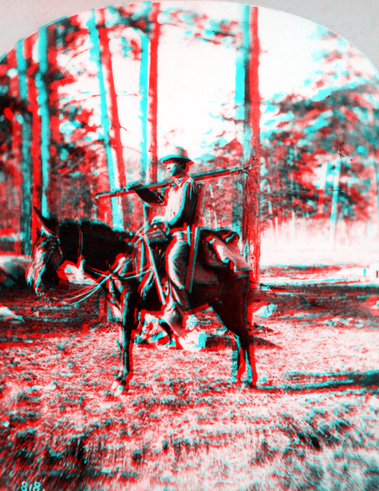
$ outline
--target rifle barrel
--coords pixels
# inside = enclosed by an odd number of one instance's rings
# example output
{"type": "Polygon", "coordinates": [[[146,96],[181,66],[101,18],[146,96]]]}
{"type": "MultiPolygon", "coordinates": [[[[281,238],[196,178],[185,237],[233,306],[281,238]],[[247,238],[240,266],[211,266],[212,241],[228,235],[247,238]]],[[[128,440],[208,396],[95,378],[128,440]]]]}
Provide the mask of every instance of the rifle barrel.
{"type": "MultiPolygon", "coordinates": [[[[244,167],[238,167],[230,169],[222,169],[210,172],[206,172],[198,173],[190,175],[194,180],[203,180],[210,179],[216,177],[220,177],[231,174],[237,174],[246,172],[252,169],[255,165],[251,165],[244,167]]],[[[112,197],[122,196],[132,194],[135,190],[125,190],[121,189],[97,194],[94,199],[100,199],[112,197]]],[[[166,180],[155,183],[141,185],[138,189],[140,190],[147,189],[157,189],[168,185],[170,181],[166,180]]]]}

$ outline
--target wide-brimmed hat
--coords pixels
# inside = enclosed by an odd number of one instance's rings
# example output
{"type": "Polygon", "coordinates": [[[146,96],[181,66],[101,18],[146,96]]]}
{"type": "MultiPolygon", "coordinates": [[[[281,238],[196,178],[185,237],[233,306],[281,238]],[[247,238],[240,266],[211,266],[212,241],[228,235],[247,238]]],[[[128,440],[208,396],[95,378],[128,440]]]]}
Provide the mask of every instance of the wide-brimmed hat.
{"type": "Polygon", "coordinates": [[[184,148],[180,147],[173,147],[169,149],[170,153],[166,155],[159,160],[163,163],[164,163],[170,160],[176,160],[187,164],[192,163],[192,160],[188,157],[188,153],[187,152],[184,148]]]}

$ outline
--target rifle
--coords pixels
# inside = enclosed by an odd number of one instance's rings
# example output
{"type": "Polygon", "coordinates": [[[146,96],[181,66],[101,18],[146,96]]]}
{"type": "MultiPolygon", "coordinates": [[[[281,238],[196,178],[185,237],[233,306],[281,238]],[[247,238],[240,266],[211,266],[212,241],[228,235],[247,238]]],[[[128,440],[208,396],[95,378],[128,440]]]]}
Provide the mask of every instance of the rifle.
{"type": "MultiPolygon", "coordinates": [[[[194,180],[203,180],[210,179],[216,177],[221,177],[226,175],[235,174],[241,174],[246,173],[254,168],[258,168],[258,164],[253,163],[243,167],[237,167],[230,169],[222,169],[214,171],[198,173],[190,175],[194,180]]],[[[134,190],[119,189],[121,190],[113,190],[106,192],[100,193],[95,196],[95,199],[101,199],[119,196],[122,196],[130,194],[134,192],[134,190]]],[[[149,189],[151,190],[161,188],[166,186],[170,183],[169,179],[155,183],[140,185],[137,190],[149,189]]]]}

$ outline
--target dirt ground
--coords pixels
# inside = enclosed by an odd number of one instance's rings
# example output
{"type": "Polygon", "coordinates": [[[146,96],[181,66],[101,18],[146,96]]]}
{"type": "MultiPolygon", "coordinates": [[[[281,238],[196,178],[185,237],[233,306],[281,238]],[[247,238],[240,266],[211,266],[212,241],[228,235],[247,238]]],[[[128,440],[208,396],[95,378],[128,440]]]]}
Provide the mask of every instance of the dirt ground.
{"type": "MultiPolygon", "coordinates": [[[[78,489],[188,490],[229,489],[379,489],[378,420],[379,405],[378,326],[375,305],[379,298],[379,287],[342,284],[314,284],[310,286],[273,286],[263,294],[255,308],[274,303],[277,311],[270,317],[255,317],[249,331],[255,349],[258,383],[256,390],[230,384],[232,339],[227,333],[221,336],[215,332],[220,325],[211,311],[200,313],[197,318],[208,335],[206,348],[200,351],[165,350],[134,344],[134,376],[128,393],[116,399],[109,392],[118,364],[117,329],[106,320],[103,300],[95,296],[79,307],[48,305],[29,291],[2,291],[0,302],[22,317],[24,322],[0,322],[1,397],[0,402],[0,488],[14,490],[39,482],[43,490],[78,489]]],[[[62,295],[68,291],[61,288],[53,294],[62,295]]],[[[70,285],[71,292],[79,287],[70,285]]]]}

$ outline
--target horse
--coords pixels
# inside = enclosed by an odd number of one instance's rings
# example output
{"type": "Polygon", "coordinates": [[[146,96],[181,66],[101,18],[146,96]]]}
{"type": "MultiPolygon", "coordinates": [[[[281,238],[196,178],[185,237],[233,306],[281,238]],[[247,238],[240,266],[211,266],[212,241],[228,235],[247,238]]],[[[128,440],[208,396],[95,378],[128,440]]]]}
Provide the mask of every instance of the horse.
{"type": "MultiPolygon", "coordinates": [[[[45,266],[38,279],[38,285],[36,285],[37,289],[39,288],[39,284],[43,284],[45,289],[53,289],[59,285],[59,277],[56,271],[57,267],[54,262],[54,257],[52,254],[51,258],[52,260],[47,264],[45,266]]],[[[37,236],[33,244],[31,254],[32,258],[36,258],[34,262],[39,262],[37,257],[41,252],[45,246],[46,237],[42,233],[41,235],[41,230],[37,229],[37,236]]],[[[29,263],[26,269],[26,279],[33,276],[33,264],[29,263]]],[[[55,217],[51,217],[50,221],[52,229],[57,228],[57,221],[55,217]]],[[[26,281],[28,282],[31,287],[30,282],[26,281]]]]}
{"type": "MultiPolygon", "coordinates": [[[[141,312],[161,310],[162,305],[157,285],[151,273],[143,274],[150,265],[146,260],[142,272],[137,264],[137,257],[140,262],[137,235],[132,232],[117,231],[104,223],[89,219],[73,220],[67,219],[60,221],[42,216],[40,212],[36,210],[42,226],[41,231],[34,244],[32,262],[27,279],[28,284],[33,287],[38,295],[44,294],[44,286],[41,280],[46,268],[58,268],[66,262],[79,266],[81,264],[85,272],[106,292],[107,298],[118,306],[120,314],[119,327],[120,362],[118,371],[110,391],[117,396],[128,390],[132,374],[132,333],[137,327],[141,312]],[[150,274],[150,288],[146,284],[146,277],[150,274]]],[[[192,310],[211,307],[225,327],[234,335],[232,358],[232,382],[244,384],[249,387],[255,387],[257,376],[255,365],[254,344],[250,344],[247,326],[247,296],[250,284],[248,274],[237,275],[227,268],[215,271],[214,276],[216,280],[211,285],[194,282],[192,290],[188,295],[192,310]],[[241,380],[246,367],[247,379],[241,380]]],[[[163,256],[163,249],[157,246],[154,253],[160,276],[165,270],[164,261],[158,259],[163,256]]],[[[173,333],[168,331],[169,337],[173,333]]]]}

